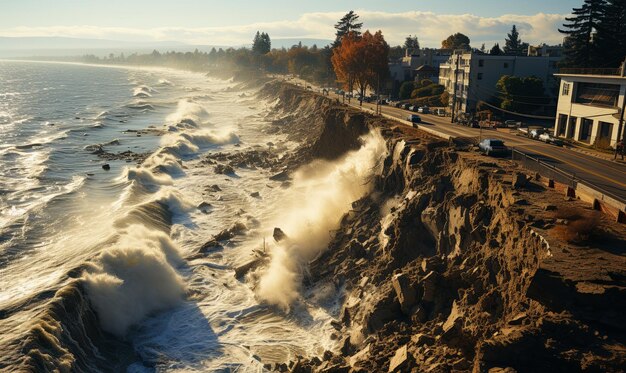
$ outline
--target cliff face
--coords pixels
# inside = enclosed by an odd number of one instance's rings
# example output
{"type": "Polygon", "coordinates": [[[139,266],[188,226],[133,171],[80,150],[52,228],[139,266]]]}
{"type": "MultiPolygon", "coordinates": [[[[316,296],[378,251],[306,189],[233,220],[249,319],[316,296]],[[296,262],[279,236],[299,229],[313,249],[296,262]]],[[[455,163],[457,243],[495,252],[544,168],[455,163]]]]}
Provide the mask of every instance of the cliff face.
{"type": "Polygon", "coordinates": [[[389,152],[374,192],[353,204],[353,210],[346,214],[327,250],[310,264],[311,283],[333,281],[338,288],[347,288],[344,306],[334,325],[342,350],[325,354],[324,358],[298,361],[293,367],[293,371],[489,371],[496,368],[510,368],[522,372],[551,371],[620,371],[626,363],[626,323],[622,320],[626,310],[626,241],[623,227],[599,216],[595,235],[581,243],[571,244],[560,234],[569,222],[561,216],[593,214],[582,202],[569,200],[540,184],[511,162],[484,157],[474,152],[460,151],[450,145],[411,128],[357,112],[310,93],[283,87],[279,95],[281,108],[300,118],[319,118],[317,134],[312,140],[312,156],[332,158],[358,145],[358,135],[370,128],[378,128],[387,140],[389,152]]]}

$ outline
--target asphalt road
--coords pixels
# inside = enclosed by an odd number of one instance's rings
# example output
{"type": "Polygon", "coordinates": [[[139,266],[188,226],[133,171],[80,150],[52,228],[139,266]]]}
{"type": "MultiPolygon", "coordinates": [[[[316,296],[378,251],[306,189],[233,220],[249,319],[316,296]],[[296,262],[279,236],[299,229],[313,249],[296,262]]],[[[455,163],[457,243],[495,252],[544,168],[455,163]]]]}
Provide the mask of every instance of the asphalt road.
{"type": "MultiPolygon", "coordinates": [[[[427,114],[418,114],[422,119],[422,127],[429,127],[443,133],[457,137],[491,138],[504,140],[506,145],[552,165],[574,176],[584,182],[591,183],[625,202],[626,200],[626,164],[603,159],[566,148],[544,143],[540,141],[517,135],[518,130],[508,129],[478,129],[450,123],[450,118],[427,114]]],[[[382,113],[395,117],[410,125],[406,118],[411,112],[390,106],[382,105],[382,113]]],[[[364,103],[363,107],[370,110],[375,110],[375,104],[364,103]]],[[[358,100],[353,99],[350,106],[359,107],[358,100]]]]}
{"type": "MultiPolygon", "coordinates": [[[[503,140],[507,146],[552,165],[565,172],[574,176],[582,182],[591,187],[597,187],[607,194],[626,203],[626,163],[612,161],[589,155],[564,147],[560,147],[517,135],[518,131],[511,129],[478,129],[451,123],[449,117],[441,117],[430,114],[418,114],[422,119],[421,127],[429,127],[443,133],[456,137],[467,137],[481,139],[490,138],[503,140]]],[[[383,113],[398,119],[408,125],[413,125],[405,119],[413,112],[382,104],[381,109],[383,113]]],[[[298,78],[293,78],[289,80],[303,87],[312,84],[298,78]]],[[[361,108],[357,99],[351,99],[349,104],[346,98],[345,103],[356,108],[361,108]]],[[[376,104],[362,103],[364,109],[374,112],[376,104]]],[[[342,102],[344,97],[331,93],[330,97],[338,99],[342,102]]],[[[314,85],[310,88],[319,92],[319,88],[314,85]]],[[[525,166],[533,167],[532,161],[525,166]]]]}

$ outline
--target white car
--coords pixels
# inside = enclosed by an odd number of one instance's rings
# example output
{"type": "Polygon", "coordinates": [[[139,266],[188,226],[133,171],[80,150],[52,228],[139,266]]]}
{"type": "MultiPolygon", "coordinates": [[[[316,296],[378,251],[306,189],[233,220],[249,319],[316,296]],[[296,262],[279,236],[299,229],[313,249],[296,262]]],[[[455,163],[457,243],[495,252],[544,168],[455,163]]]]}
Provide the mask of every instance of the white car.
{"type": "Polygon", "coordinates": [[[545,133],[540,134],[538,138],[538,139],[547,143],[552,144],[559,146],[562,146],[563,144],[561,140],[552,136],[547,132],[543,132],[545,133]]]}

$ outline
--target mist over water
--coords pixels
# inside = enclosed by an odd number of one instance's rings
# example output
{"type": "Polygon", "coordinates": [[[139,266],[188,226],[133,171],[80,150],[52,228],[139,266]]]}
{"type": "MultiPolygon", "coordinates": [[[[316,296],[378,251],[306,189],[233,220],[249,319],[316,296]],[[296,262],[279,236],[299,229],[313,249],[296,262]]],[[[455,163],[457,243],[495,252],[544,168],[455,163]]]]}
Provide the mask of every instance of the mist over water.
{"type": "Polygon", "coordinates": [[[282,135],[269,135],[263,130],[272,125],[264,119],[276,103],[255,99],[255,89],[235,87],[235,83],[210,79],[202,75],[162,69],[127,69],[57,64],[0,62],[0,97],[0,186],[0,368],[15,369],[25,366],[71,366],[80,371],[109,370],[112,362],[131,371],[221,371],[225,370],[258,371],[264,364],[335,348],[335,342],[329,339],[331,318],[337,315],[342,289],[304,289],[301,285],[307,263],[326,249],[332,233],[353,202],[371,189],[370,181],[385,150],[382,138],[376,132],[363,137],[363,147],[334,162],[316,162],[298,169],[288,189],[269,179],[270,171],[251,167],[236,168],[236,174],[218,174],[204,158],[207,154],[240,152],[264,148],[271,142],[282,157],[296,147],[282,135]],[[243,280],[234,279],[233,267],[249,259],[252,251],[263,247],[264,238],[271,258],[270,264],[243,280]],[[244,233],[224,243],[224,248],[198,256],[198,249],[215,234],[235,224],[245,227],[244,233]],[[280,227],[290,238],[279,245],[269,244],[273,227],[280,227]],[[41,345],[41,340],[53,341],[54,349],[41,345]],[[127,156],[101,157],[126,152],[127,156]],[[110,164],[108,172],[100,166],[110,164]]]}

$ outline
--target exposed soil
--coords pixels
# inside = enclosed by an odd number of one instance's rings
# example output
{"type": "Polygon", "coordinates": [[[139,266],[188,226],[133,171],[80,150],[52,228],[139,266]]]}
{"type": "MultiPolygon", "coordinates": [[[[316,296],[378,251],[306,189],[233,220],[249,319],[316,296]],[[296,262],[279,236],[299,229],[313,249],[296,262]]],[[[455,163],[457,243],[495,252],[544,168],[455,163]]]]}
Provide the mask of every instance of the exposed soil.
{"type": "Polygon", "coordinates": [[[275,126],[308,144],[293,156],[302,162],[318,156],[331,159],[359,146],[357,137],[372,127],[381,129],[390,150],[374,192],[353,204],[353,210],[345,215],[327,250],[310,264],[309,286],[327,280],[347,289],[343,310],[333,324],[342,349],[319,356],[304,358],[267,368],[300,372],[396,371],[437,372],[467,371],[480,372],[528,372],[623,371],[626,364],[626,228],[593,211],[584,202],[569,199],[541,184],[511,161],[483,157],[473,151],[464,151],[412,128],[355,111],[325,98],[284,84],[271,83],[261,92],[281,98],[278,112],[295,114],[275,118],[275,126]],[[303,119],[311,121],[308,130],[294,124],[303,119]]]}

